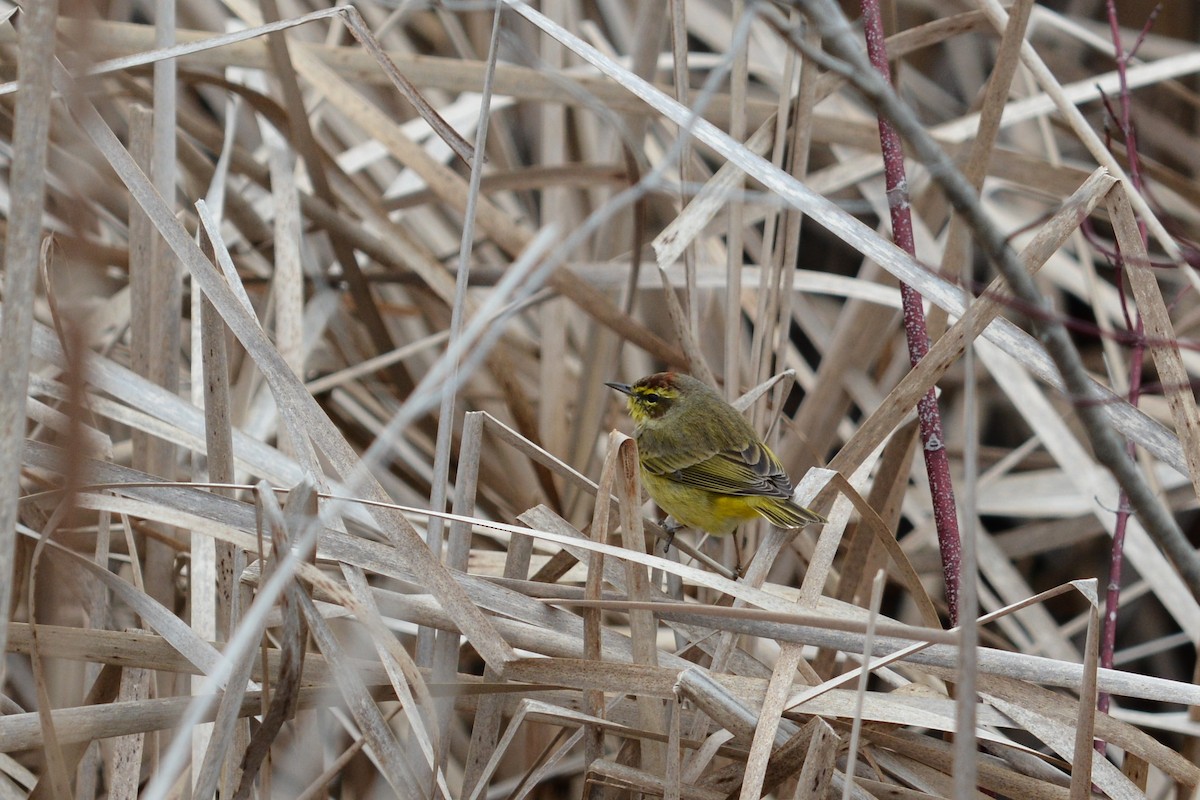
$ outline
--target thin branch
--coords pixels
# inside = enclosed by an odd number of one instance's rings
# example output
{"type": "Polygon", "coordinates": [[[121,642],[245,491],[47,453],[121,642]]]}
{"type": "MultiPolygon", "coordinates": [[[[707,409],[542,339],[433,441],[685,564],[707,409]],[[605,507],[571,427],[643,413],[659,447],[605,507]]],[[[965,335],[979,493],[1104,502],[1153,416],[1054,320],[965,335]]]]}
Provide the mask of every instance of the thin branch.
{"type": "MultiPolygon", "coordinates": [[[[936,390],[931,386],[918,403],[918,416],[922,449],[929,481],[942,565],[946,599],[951,626],[959,625],[959,607],[961,543],[953,486],[936,390]]],[[[893,237],[896,244],[915,258],[916,252],[903,147],[895,126],[881,113],[878,119],[893,237]]],[[[915,367],[927,354],[930,346],[921,294],[906,283],[900,282],[905,332],[911,365],[915,367]]],[[[891,86],[891,80],[882,21],[878,0],[862,0],[866,45],[871,63],[882,80],[891,86]]]]}

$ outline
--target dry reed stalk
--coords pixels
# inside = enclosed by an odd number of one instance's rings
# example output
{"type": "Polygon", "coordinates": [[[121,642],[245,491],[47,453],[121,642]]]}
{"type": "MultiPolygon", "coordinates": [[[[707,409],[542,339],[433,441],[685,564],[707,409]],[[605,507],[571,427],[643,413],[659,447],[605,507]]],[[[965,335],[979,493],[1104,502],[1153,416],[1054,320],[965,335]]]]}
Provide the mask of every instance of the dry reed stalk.
{"type": "Polygon", "coordinates": [[[480,8],[228,2],[223,8],[183,1],[154,20],[68,18],[41,2],[0,37],[20,71],[0,88],[0,132],[12,162],[5,181],[4,381],[29,385],[0,392],[13,481],[0,501],[0,609],[0,792],[3,796],[222,797],[906,797],[1155,797],[1200,786],[1187,739],[1200,729],[1179,707],[1200,706],[1186,645],[1200,636],[1188,541],[1200,484],[1195,401],[1199,196],[1188,148],[1199,58],[1185,9],[1165,9],[1137,53],[1113,68],[1112,22],[981,0],[953,14],[903,0],[886,46],[904,107],[876,89],[853,54],[794,9],[759,3],[503,3],[480,8]],[[751,526],[716,549],[681,540],[664,558],[619,410],[601,383],[684,365],[711,378],[759,426],[829,525],[793,536],[751,526]],[[972,635],[942,628],[947,613],[926,476],[915,464],[914,408],[936,385],[963,524],[977,550],[979,619],[972,635]],[[1137,447],[1135,471],[1180,544],[1170,558],[1137,518],[1129,521],[1113,669],[1099,661],[1097,587],[1117,523],[1118,484],[1090,444],[1107,436],[1137,447]],[[876,110],[918,112],[904,125],[916,258],[889,243],[876,110]],[[914,368],[901,338],[899,281],[926,298],[933,341],[914,368]],[[1139,406],[1126,402],[1128,352],[1150,349],[1139,406]],[[1126,130],[1118,143],[1102,132],[1103,96],[1119,96],[1126,130]],[[974,263],[967,240],[977,248],[1007,265],[1004,279],[974,263]],[[1054,359],[1034,330],[1059,328],[1054,359]],[[1123,299],[1146,329],[1127,335],[1123,299]]]}

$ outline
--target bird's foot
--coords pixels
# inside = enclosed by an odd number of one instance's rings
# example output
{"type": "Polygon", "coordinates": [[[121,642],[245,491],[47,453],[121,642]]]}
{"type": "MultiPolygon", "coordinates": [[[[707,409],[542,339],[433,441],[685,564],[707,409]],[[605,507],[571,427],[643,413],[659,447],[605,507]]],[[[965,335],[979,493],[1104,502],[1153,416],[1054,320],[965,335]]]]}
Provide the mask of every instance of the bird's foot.
{"type": "Polygon", "coordinates": [[[668,553],[675,537],[676,533],[684,527],[671,517],[668,517],[660,524],[666,535],[663,551],[664,555],[668,553]]]}

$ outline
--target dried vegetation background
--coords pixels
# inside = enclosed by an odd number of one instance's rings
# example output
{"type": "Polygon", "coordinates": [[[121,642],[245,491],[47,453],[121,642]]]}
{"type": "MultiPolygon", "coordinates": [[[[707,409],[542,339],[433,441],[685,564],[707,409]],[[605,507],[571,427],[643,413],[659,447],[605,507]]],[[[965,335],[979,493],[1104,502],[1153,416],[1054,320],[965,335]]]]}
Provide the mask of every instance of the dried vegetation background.
{"type": "Polygon", "coordinates": [[[1014,4],[898,0],[882,9],[897,87],[928,133],[978,188],[983,222],[1011,244],[1048,306],[1011,298],[964,222],[920,157],[907,161],[907,196],[885,190],[876,113],[797,7],[711,0],[556,0],[485,3],[362,2],[339,11],[296,0],[74,3],[40,0],[0,25],[5,268],[0,376],[0,642],[0,797],[665,797],[669,798],[1192,797],[1199,783],[1192,678],[1200,619],[1190,545],[1163,556],[1163,530],[1185,538],[1194,525],[1200,456],[1192,383],[1198,374],[1197,11],[1177,1],[1156,16],[1141,2],[1014,4]],[[657,547],[653,511],[638,498],[628,422],[606,382],[670,367],[712,378],[743,405],[828,523],[792,537],[756,525],[700,548],[707,561],[657,547]],[[946,447],[963,543],[961,598],[948,608],[924,451],[946,447]],[[1136,446],[1137,467],[1166,523],[1129,519],[1084,410],[1136,446]],[[1067,394],[1030,321],[1066,323],[1090,378],[1112,393],[1067,394]],[[924,295],[934,348],[918,372],[910,369],[897,279],[924,295]],[[1104,613],[1114,531],[1125,536],[1110,670],[1104,613]],[[912,208],[916,261],[891,245],[888,197],[912,208]],[[931,445],[917,437],[916,400],[936,385],[944,434],[931,445]]]}

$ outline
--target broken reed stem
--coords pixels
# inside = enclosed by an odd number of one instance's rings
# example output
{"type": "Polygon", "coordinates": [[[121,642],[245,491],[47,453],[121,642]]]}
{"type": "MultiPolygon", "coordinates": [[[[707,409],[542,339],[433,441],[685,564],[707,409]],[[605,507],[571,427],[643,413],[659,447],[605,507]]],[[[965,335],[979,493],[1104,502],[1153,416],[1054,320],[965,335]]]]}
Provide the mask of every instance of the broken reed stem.
{"type": "MultiPolygon", "coordinates": [[[[950,622],[952,627],[959,625],[959,596],[961,561],[961,541],[949,462],[935,389],[931,386],[918,403],[918,416],[923,453],[930,486],[950,622]]],[[[916,256],[902,141],[894,126],[884,114],[879,113],[878,123],[894,242],[911,255],[916,256]]],[[[915,368],[928,352],[930,346],[921,294],[901,281],[904,327],[911,365],[915,368]]],[[[861,4],[867,50],[872,65],[890,86],[891,80],[881,14],[878,0],[864,0],[861,4]]]]}

